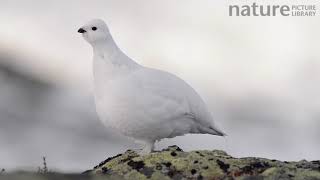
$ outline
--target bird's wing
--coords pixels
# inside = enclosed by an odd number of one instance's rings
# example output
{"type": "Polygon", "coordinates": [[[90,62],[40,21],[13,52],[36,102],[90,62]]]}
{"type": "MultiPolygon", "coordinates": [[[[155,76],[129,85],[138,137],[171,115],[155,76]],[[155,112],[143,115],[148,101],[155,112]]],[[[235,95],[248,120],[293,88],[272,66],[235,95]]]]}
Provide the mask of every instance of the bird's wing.
{"type": "Polygon", "coordinates": [[[188,119],[192,119],[194,123],[198,125],[198,129],[200,133],[206,133],[223,136],[225,135],[214,123],[211,113],[208,109],[205,103],[196,91],[189,85],[186,82],[174,75],[160,70],[149,69],[150,73],[150,77],[146,78],[145,85],[150,88],[154,88],[154,91],[149,92],[157,92],[153,95],[162,97],[160,98],[165,98],[172,104],[166,108],[177,109],[175,116],[183,120],[188,119]]]}
{"type": "Polygon", "coordinates": [[[148,99],[147,101],[146,108],[155,108],[155,110],[150,112],[158,114],[164,117],[163,119],[175,118],[177,119],[185,115],[190,112],[189,104],[187,99],[184,93],[184,89],[179,82],[168,74],[161,71],[148,69],[141,73],[137,72],[133,77],[133,78],[138,80],[137,85],[138,83],[138,89],[140,89],[143,97],[148,99]],[[168,116],[167,118],[164,116],[168,116]]]}
{"type": "Polygon", "coordinates": [[[114,112],[118,112],[118,109],[125,108],[123,109],[130,108],[130,113],[113,113],[119,116],[132,116],[128,119],[134,119],[138,120],[136,123],[146,127],[157,124],[162,123],[170,125],[174,122],[180,124],[195,128],[194,133],[200,133],[221,134],[219,130],[215,126],[211,115],[202,99],[189,85],[179,78],[169,73],[158,70],[146,68],[141,68],[116,81],[107,89],[112,96],[110,96],[112,102],[116,102],[116,108],[115,103],[111,103],[109,109],[114,109],[114,112]]]}
{"type": "Polygon", "coordinates": [[[180,118],[178,117],[192,118],[195,122],[200,124],[204,126],[210,126],[213,124],[213,120],[205,104],[200,97],[189,85],[179,78],[169,73],[163,71],[145,68],[143,71],[138,71],[131,76],[132,79],[131,82],[137,83],[143,94],[144,98],[149,98],[147,102],[155,104],[148,104],[148,108],[158,108],[160,115],[164,116],[166,112],[171,112],[170,116],[180,118]]]}

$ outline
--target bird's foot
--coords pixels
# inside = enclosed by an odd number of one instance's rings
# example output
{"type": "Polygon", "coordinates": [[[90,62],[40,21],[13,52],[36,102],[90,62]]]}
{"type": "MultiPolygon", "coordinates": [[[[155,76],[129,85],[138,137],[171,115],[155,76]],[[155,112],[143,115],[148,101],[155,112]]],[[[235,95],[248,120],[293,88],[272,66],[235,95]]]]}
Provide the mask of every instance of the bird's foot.
{"type": "Polygon", "coordinates": [[[130,151],[134,151],[135,152],[139,155],[141,156],[149,154],[151,151],[152,153],[152,151],[146,148],[136,148],[134,149],[130,149],[130,151]]]}

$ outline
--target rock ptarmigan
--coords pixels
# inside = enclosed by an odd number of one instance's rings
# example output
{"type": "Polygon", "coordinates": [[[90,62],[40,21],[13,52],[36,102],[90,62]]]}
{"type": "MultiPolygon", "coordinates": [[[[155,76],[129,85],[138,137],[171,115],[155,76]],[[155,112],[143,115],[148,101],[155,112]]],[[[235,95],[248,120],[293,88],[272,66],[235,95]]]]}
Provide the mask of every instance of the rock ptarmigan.
{"type": "Polygon", "coordinates": [[[216,127],[211,114],[204,102],[194,89],[181,79],[167,72],[146,67],[138,64],[121,51],[115,43],[105,22],[99,19],[95,19],[87,23],[78,30],[86,41],[92,46],[93,50],[94,93],[97,112],[100,119],[104,124],[115,129],[125,136],[131,137],[145,145],[140,154],[146,154],[153,151],[155,142],[164,138],[171,138],[189,133],[194,134],[209,134],[223,136],[226,134],[216,127]]]}

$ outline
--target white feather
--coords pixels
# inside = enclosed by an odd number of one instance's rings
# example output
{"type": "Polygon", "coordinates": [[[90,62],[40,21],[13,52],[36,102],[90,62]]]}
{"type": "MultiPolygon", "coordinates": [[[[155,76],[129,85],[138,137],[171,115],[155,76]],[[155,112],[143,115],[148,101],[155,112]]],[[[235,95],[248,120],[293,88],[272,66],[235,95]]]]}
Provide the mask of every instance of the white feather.
{"type": "Polygon", "coordinates": [[[86,40],[92,45],[94,53],[93,67],[95,88],[95,97],[97,112],[100,118],[103,123],[116,129],[123,134],[127,136],[146,143],[147,147],[143,150],[145,154],[153,149],[153,145],[155,141],[165,138],[171,138],[189,133],[210,134],[224,136],[225,134],[215,126],[211,115],[204,102],[191,86],[184,81],[172,74],[159,70],[144,67],[136,63],[122,52],[117,46],[112,38],[106,25],[102,20],[94,20],[82,27],[86,32],[82,34],[86,40]],[[96,31],[91,30],[92,27],[97,27],[96,31]]]}

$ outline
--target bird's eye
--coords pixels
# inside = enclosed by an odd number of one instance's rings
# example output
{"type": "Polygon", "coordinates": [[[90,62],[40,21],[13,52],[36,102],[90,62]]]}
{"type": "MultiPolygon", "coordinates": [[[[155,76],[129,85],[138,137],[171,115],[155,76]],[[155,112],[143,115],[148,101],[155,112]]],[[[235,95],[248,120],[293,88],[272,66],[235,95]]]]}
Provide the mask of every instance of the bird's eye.
{"type": "Polygon", "coordinates": [[[97,27],[92,27],[93,32],[94,31],[97,30],[97,27]]]}

